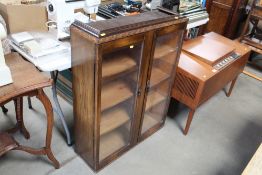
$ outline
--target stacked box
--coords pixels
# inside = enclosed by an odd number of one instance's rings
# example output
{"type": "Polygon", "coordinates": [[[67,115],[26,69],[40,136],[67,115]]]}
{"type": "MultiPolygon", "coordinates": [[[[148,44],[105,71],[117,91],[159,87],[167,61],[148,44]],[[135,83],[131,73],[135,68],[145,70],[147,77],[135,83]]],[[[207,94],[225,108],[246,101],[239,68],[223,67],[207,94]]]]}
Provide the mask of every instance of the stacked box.
{"type": "Polygon", "coordinates": [[[69,70],[66,70],[59,72],[57,82],[57,91],[60,96],[68,102],[68,103],[73,104],[73,100],[72,87],[72,74],[71,70],[67,69],[69,70]]]}

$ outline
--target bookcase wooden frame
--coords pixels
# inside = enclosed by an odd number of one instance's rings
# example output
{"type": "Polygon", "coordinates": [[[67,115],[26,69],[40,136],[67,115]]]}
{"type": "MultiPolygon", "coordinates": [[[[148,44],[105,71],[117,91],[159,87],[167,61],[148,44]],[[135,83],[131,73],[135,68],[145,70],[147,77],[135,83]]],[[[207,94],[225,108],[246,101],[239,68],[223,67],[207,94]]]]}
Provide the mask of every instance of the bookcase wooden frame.
{"type": "Polygon", "coordinates": [[[105,30],[98,27],[105,26],[116,25],[114,19],[106,21],[100,23],[95,26],[91,26],[85,27],[85,24],[74,23],[71,30],[73,86],[75,126],[75,135],[76,151],[86,162],[93,170],[98,171],[137,144],[161,128],[164,124],[170,99],[171,89],[174,82],[174,78],[175,70],[177,66],[182,44],[184,32],[187,24],[187,19],[170,14],[155,12],[147,12],[157,17],[151,22],[145,18],[148,14],[131,17],[123,17],[117,20],[118,25],[123,25],[126,30],[118,33],[114,30],[105,30]],[[162,49],[163,51],[162,57],[169,53],[174,54],[167,57],[173,59],[173,64],[170,64],[168,73],[153,72],[157,64],[155,56],[158,47],[164,46],[167,42],[172,48],[169,52],[162,49]],[[149,110],[150,107],[159,113],[157,123],[147,128],[145,125],[145,110],[149,110]],[[156,94],[152,97],[148,97],[154,92],[155,88],[161,89],[158,91],[165,91],[166,95],[162,97],[156,94]],[[124,24],[129,20],[134,20],[133,24],[129,26],[124,24]],[[144,20],[145,22],[141,26],[135,22],[144,20]],[[95,36],[91,30],[97,27],[95,36]],[[108,154],[104,149],[112,149],[108,154]],[[112,60],[112,68],[110,71],[110,60],[112,60]],[[165,100],[160,105],[161,97],[165,100]],[[135,62],[130,60],[133,55],[135,62]],[[120,108],[126,104],[127,108],[120,108]],[[108,34],[105,37],[104,31],[108,34]],[[123,68],[130,69],[123,71],[123,68]],[[119,62],[114,60],[119,58],[119,62]],[[128,136],[124,135],[126,131],[128,136]],[[106,140],[107,144],[103,144],[106,140]]]}

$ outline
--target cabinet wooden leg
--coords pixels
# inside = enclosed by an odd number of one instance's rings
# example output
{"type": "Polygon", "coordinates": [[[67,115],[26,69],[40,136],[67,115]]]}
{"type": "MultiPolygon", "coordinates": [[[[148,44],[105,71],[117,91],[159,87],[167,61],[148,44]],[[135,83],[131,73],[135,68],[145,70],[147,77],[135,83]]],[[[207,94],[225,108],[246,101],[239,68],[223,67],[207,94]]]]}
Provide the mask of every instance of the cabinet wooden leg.
{"type": "Polygon", "coordinates": [[[190,125],[192,121],[195,111],[196,110],[191,109],[189,113],[187,121],[186,126],[184,130],[184,135],[187,135],[188,131],[189,131],[190,125]]]}
{"type": "Polygon", "coordinates": [[[227,97],[230,97],[231,94],[237,79],[237,76],[231,83],[229,90],[226,94],[227,97]]]}
{"type": "Polygon", "coordinates": [[[39,92],[38,93],[37,97],[42,103],[43,104],[46,111],[47,119],[47,128],[46,139],[45,152],[47,156],[53,164],[55,168],[59,168],[60,166],[59,162],[57,161],[52,152],[51,147],[52,134],[53,124],[54,119],[53,116],[53,111],[52,106],[50,101],[42,89],[41,89],[37,91],[39,92]]]}
{"type": "Polygon", "coordinates": [[[30,135],[26,128],[25,129],[23,118],[23,98],[21,97],[19,97],[15,99],[14,102],[16,114],[16,118],[17,122],[16,127],[11,129],[6,132],[11,133],[13,133],[18,131],[18,130],[23,134],[26,139],[29,139],[30,137],[30,135]]]}

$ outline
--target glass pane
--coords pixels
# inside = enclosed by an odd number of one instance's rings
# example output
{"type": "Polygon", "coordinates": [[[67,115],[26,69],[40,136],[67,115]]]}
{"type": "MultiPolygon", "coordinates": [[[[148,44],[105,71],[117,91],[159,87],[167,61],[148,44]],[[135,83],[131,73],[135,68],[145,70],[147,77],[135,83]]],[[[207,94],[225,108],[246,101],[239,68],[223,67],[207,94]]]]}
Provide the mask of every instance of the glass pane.
{"type": "Polygon", "coordinates": [[[140,43],[135,44],[127,46],[113,51],[102,56],[102,80],[101,103],[101,112],[100,135],[100,146],[99,157],[100,161],[104,159],[114,153],[120,150],[129,144],[130,140],[130,132],[131,122],[133,118],[134,112],[135,99],[137,90],[138,75],[142,54],[143,45],[140,43]]]}
{"type": "Polygon", "coordinates": [[[145,133],[147,130],[163,122],[164,116],[165,118],[169,97],[172,83],[173,83],[172,75],[177,55],[178,46],[181,40],[182,35],[182,31],[178,32],[175,32],[158,37],[156,41],[153,64],[152,69],[150,80],[150,84],[148,92],[147,100],[145,110],[143,123],[142,127],[141,134],[145,133]]]}

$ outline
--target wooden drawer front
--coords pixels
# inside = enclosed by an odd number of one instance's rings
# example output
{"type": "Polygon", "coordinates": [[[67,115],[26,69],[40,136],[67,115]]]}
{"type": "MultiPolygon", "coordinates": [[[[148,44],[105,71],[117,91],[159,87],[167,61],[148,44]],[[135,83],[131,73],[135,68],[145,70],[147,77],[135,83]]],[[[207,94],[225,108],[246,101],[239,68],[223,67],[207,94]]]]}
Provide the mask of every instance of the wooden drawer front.
{"type": "Polygon", "coordinates": [[[209,32],[212,31],[213,31],[220,34],[224,34],[227,22],[230,15],[230,13],[231,9],[226,6],[221,6],[221,4],[213,4],[210,11],[210,20],[208,24],[207,29],[209,32]]]}
{"type": "Polygon", "coordinates": [[[209,80],[206,82],[203,93],[201,98],[200,103],[201,104],[207,100],[214,95],[223,88],[235,78],[242,72],[247,61],[249,56],[249,54],[247,54],[240,58],[217,74],[209,80]]]}

